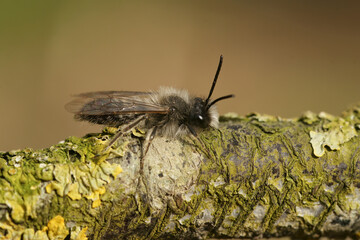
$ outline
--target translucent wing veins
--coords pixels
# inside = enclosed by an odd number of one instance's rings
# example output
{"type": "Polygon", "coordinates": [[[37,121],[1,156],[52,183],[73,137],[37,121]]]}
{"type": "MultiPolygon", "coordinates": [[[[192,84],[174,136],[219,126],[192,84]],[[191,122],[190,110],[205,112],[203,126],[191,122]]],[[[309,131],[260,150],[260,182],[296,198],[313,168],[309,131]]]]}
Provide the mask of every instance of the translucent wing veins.
{"type": "Polygon", "coordinates": [[[109,91],[105,92],[93,92],[80,94],[76,96],[77,98],[70,102],[65,107],[68,111],[76,114],[77,115],[97,115],[128,114],[155,113],[164,114],[168,113],[169,109],[168,108],[152,102],[149,98],[154,93],[145,92],[117,91],[109,91]]]}

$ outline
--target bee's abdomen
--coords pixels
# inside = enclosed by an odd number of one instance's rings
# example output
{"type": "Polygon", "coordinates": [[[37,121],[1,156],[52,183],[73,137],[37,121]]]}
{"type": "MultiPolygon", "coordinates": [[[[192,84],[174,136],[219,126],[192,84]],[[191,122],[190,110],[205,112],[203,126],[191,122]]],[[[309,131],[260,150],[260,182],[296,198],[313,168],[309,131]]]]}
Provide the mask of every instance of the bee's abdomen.
{"type": "Polygon", "coordinates": [[[116,127],[126,124],[137,118],[143,114],[135,114],[115,115],[94,115],[76,114],[74,119],[81,121],[87,121],[91,123],[109,126],[116,127]]]}

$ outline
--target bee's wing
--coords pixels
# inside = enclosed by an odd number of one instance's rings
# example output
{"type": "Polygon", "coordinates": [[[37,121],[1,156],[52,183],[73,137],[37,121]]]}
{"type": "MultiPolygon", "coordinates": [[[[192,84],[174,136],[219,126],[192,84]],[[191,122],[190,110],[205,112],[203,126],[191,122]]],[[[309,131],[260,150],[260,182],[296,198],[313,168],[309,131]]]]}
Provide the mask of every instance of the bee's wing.
{"type": "Polygon", "coordinates": [[[169,112],[169,108],[157,104],[150,101],[151,94],[155,94],[157,93],[143,92],[121,91],[105,91],[103,92],[93,92],[85,93],[77,95],[77,98],[70,102],[65,107],[68,111],[74,113],[78,115],[101,115],[124,114],[158,113],[165,114],[169,112]]]}
{"type": "Polygon", "coordinates": [[[75,95],[75,97],[91,98],[95,99],[96,98],[100,98],[119,97],[133,97],[145,95],[150,95],[151,93],[152,92],[147,92],[129,91],[99,91],[95,92],[88,92],[75,95]]]}

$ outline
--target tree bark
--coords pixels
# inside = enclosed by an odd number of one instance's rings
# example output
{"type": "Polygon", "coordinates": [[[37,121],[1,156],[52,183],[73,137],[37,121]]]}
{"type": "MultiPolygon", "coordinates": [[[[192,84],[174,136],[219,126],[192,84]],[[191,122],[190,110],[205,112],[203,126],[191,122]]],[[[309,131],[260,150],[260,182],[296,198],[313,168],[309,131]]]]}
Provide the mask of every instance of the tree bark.
{"type": "Polygon", "coordinates": [[[296,119],[283,119],[265,115],[253,114],[243,118],[236,115],[222,116],[219,130],[210,130],[200,133],[197,139],[189,137],[178,139],[154,138],[142,162],[142,132],[137,130],[119,140],[109,152],[103,152],[115,129],[107,128],[100,134],[90,134],[82,138],[71,137],[47,149],[37,150],[27,149],[0,153],[0,239],[108,239],[194,239],[217,238],[290,237],[350,236],[360,237],[360,144],[359,131],[360,121],[359,106],[347,110],[340,118],[325,113],[315,114],[309,112],[296,119]]]}

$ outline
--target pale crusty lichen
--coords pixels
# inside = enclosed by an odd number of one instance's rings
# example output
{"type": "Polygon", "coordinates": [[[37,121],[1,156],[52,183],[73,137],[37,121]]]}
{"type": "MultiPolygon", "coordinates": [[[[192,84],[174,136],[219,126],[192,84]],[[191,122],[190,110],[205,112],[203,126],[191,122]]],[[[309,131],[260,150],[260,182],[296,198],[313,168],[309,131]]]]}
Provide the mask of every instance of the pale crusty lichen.
{"type": "Polygon", "coordinates": [[[227,113],[223,115],[220,116],[219,119],[220,122],[229,121],[233,120],[238,121],[241,119],[245,119],[242,115],[241,117],[238,113],[232,112],[228,112],[230,113],[227,113]]]}
{"type": "Polygon", "coordinates": [[[84,197],[93,201],[93,207],[97,207],[100,206],[100,201],[99,196],[105,193],[105,186],[111,182],[113,178],[117,176],[122,170],[118,164],[111,164],[105,161],[104,161],[99,164],[90,161],[86,164],[74,164],[70,163],[66,164],[56,165],[53,173],[55,180],[51,181],[46,187],[47,194],[55,191],[61,197],[65,195],[69,196],[73,200],[78,200],[84,197]]]}
{"type": "Polygon", "coordinates": [[[277,121],[282,119],[279,117],[274,116],[266,114],[254,113],[250,113],[252,114],[248,114],[247,117],[254,119],[256,119],[261,122],[273,121],[277,121]]]}
{"type": "Polygon", "coordinates": [[[188,144],[180,145],[175,141],[170,141],[163,137],[156,137],[153,141],[146,155],[144,163],[144,177],[147,181],[146,185],[148,197],[153,211],[158,211],[164,208],[169,202],[172,197],[167,197],[175,194],[181,196],[187,191],[189,187],[193,185],[197,178],[201,161],[201,155],[198,153],[191,150],[192,146],[188,144]],[[184,152],[188,152],[185,156],[184,152]]]}
{"type": "MultiPolygon", "coordinates": [[[[318,116],[318,118],[326,121],[322,124],[322,128],[315,131],[310,131],[309,133],[311,138],[310,142],[313,148],[313,152],[315,156],[320,157],[324,155],[326,150],[326,146],[330,148],[330,150],[340,150],[341,145],[348,141],[357,135],[357,131],[356,131],[354,123],[343,118],[339,117],[335,117],[327,113],[321,112],[318,116]]],[[[311,123],[315,121],[315,116],[311,115],[310,121],[311,123]]]]}

